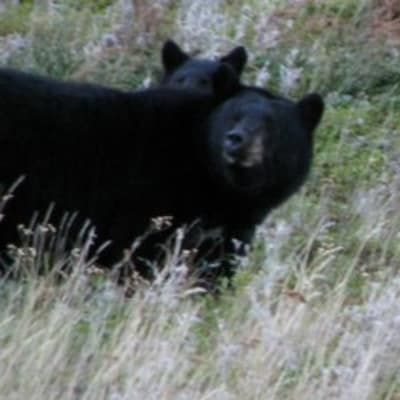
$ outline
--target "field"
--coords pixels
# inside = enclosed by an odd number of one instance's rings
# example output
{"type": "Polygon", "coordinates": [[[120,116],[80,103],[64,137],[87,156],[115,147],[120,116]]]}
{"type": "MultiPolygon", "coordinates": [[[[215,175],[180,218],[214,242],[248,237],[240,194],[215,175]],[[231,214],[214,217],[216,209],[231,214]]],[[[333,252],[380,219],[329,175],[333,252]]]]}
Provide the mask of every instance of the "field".
{"type": "MultiPolygon", "coordinates": [[[[242,260],[235,282],[235,290],[224,289],[218,297],[201,294],[185,281],[186,263],[177,246],[154,283],[141,285],[130,297],[97,270],[87,255],[94,233],[84,226],[75,248],[68,252],[63,246],[69,223],[57,228],[40,223],[33,232],[22,229],[23,241],[11,247],[18,279],[0,280],[0,400],[66,400],[137,399],[178,400],[285,399],[308,400],[400,400],[400,2],[391,0],[156,0],[152,2],[143,0],[37,0],[20,2],[4,1],[0,2],[0,65],[37,72],[58,78],[96,82],[124,89],[145,87],[157,82],[160,75],[160,50],[164,40],[171,37],[190,52],[206,58],[224,54],[240,43],[249,51],[249,62],[243,79],[296,99],[313,90],[322,94],[326,102],[326,112],[316,135],[315,158],[311,175],[301,191],[272,213],[258,230],[252,253],[242,260]],[[61,281],[56,274],[65,265],[73,266],[73,273],[61,281]]],[[[0,212],[7,216],[6,198],[0,200],[0,212]]]]}

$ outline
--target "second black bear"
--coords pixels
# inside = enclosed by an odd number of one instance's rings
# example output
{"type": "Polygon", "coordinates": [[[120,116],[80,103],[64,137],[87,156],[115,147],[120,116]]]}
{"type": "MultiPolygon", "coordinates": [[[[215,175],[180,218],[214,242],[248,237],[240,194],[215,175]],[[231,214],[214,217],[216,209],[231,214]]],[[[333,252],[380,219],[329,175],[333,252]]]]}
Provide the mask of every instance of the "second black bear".
{"type": "Polygon", "coordinates": [[[210,93],[215,92],[215,87],[216,83],[214,76],[220,65],[224,63],[230,66],[239,79],[247,62],[247,53],[244,47],[238,46],[225,55],[216,60],[193,58],[182,50],[173,40],[167,40],[164,44],[161,52],[164,75],[162,79],[162,84],[171,87],[196,89],[206,93],[210,93]]]}

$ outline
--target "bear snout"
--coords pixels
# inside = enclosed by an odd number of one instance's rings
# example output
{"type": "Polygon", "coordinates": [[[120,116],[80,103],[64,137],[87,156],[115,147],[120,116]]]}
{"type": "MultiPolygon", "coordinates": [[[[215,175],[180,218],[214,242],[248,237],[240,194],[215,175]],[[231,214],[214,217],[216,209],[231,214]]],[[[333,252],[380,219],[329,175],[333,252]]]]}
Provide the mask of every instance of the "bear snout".
{"type": "Polygon", "coordinates": [[[224,147],[225,153],[234,158],[239,156],[242,150],[244,149],[245,145],[245,133],[241,130],[236,129],[226,132],[223,145],[224,147]]]}
{"type": "Polygon", "coordinates": [[[261,163],[263,159],[263,142],[261,134],[249,138],[249,135],[243,130],[235,129],[227,132],[225,135],[223,145],[224,153],[224,157],[227,162],[232,165],[234,164],[246,168],[253,167],[261,163]]]}

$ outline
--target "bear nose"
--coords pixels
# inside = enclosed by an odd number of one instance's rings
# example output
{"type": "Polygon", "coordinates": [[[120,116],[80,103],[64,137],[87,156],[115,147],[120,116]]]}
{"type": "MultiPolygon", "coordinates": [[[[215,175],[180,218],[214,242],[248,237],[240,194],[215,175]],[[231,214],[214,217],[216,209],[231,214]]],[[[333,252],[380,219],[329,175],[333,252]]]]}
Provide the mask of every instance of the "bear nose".
{"type": "Polygon", "coordinates": [[[232,155],[236,155],[241,149],[244,145],[245,139],[244,133],[238,130],[232,130],[234,131],[230,131],[225,134],[224,142],[224,146],[227,152],[232,155]]]}

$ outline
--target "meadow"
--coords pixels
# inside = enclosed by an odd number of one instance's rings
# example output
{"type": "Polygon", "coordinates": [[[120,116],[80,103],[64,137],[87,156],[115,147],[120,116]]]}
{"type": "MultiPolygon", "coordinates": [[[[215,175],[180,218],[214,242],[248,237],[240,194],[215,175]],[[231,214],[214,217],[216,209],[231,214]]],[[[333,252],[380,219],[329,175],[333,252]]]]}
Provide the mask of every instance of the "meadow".
{"type": "MultiPolygon", "coordinates": [[[[72,251],[64,247],[72,215],[56,228],[41,220],[33,227],[21,227],[21,242],[10,245],[16,279],[0,279],[0,399],[120,400],[124,399],[169,400],[293,399],[300,400],[400,400],[400,3],[392,0],[159,0],[150,2],[143,0],[23,0],[0,3],[0,65],[39,73],[62,79],[94,82],[128,90],[147,87],[158,82],[161,73],[160,50],[165,39],[172,38],[190,53],[203,57],[215,57],[244,44],[250,56],[243,79],[295,99],[310,91],[322,93],[327,109],[316,134],[313,170],[302,190],[268,216],[258,230],[251,253],[242,259],[233,290],[224,287],[218,296],[207,295],[187,281],[187,260],[176,244],[154,283],[143,282],[128,297],[125,290],[106,277],[88,255],[95,236],[91,226],[83,226],[72,251]],[[73,272],[60,281],[59,277],[66,265],[73,272]]],[[[0,219],[7,216],[7,202],[13,199],[3,193],[0,203],[0,219]]]]}

